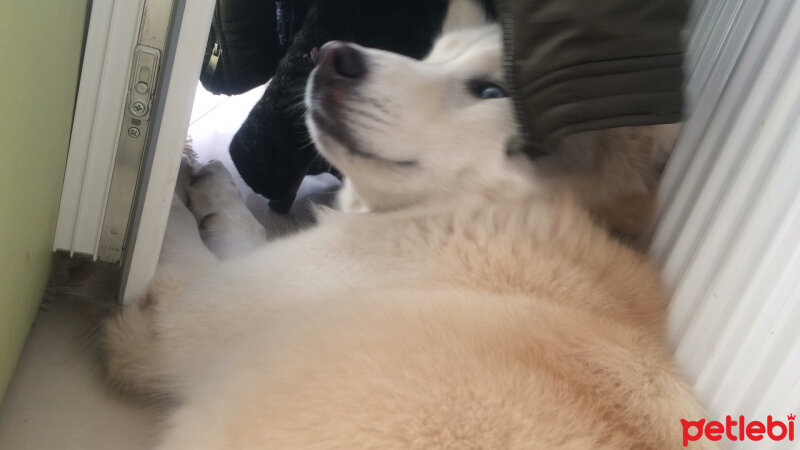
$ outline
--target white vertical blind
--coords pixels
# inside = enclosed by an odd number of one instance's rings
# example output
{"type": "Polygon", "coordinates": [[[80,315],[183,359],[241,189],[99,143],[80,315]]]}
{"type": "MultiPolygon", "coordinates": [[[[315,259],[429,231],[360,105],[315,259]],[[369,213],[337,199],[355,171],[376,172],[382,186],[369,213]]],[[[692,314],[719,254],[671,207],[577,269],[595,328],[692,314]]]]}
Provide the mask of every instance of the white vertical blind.
{"type": "MultiPolygon", "coordinates": [[[[661,197],[663,207],[652,241],[652,253],[663,268],[665,280],[674,292],[670,307],[669,336],[683,370],[707,406],[712,418],[743,414],[761,420],[769,414],[780,417],[800,411],[800,0],[697,0],[689,20],[687,69],[690,115],[666,171],[661,197]]],[[[758,449],[776,444],[760,441],[758,449]]]]}

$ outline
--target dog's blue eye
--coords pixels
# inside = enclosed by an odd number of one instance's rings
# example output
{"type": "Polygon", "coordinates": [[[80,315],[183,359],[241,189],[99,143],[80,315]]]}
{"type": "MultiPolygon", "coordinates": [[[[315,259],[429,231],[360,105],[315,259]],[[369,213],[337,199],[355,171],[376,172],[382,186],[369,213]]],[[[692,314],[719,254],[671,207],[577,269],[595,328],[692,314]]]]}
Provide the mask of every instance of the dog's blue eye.
{"type": "Polygon", "coordinates": [[[500,87],[491,85],[493,86],[488,86],[483,89],[480,93],[479,98],[483,99],[487,99],[500,98],[506,97],[506,94],[500,87]]]}
{"type": "Polygon", "coordinates": [[[476,97],[480,99],[493,99],[506,97],[508,96],[504,89],[492,82],[480,80],[473,80],[468,85],[470,92],[476,97]]]}

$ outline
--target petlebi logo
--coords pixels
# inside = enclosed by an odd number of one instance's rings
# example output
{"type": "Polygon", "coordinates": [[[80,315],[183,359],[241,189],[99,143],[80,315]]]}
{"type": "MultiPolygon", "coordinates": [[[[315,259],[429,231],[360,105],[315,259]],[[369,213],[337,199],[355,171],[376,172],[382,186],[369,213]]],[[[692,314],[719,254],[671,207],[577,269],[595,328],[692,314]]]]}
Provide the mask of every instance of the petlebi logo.
{"type": "Polygon", "coordinates": [[[731,415],[726,416],[725,422],[715,421],[708,421],[701,419],[693,421],[681,419],[683,430],[683,447],[688,446],[689,442],[697,441],[703,437],[712,441],[718,441],[725,439],[732,441],[759,441],[767,439],[777,442],[793,442],[795,438],[795,414],[788,414],[785,422],[768,415],[766,421],[748,420],[742,415],[732,419],[731,415]]]}

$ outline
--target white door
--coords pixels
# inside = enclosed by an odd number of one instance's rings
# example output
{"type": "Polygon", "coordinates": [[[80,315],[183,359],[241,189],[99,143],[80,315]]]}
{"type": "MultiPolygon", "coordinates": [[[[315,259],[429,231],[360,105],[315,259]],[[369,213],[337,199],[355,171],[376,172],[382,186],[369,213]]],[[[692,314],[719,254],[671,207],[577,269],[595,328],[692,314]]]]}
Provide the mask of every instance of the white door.
{"type": "Polygon", "coordinates": [[[120,300],[142,297],[155,268],[163,236],[173,189],[214,7],[215,0],[94,0],[92,6],[54,247],[58,250],[89,255],[96,259],[118,265],[121,275],[120,300]]]}

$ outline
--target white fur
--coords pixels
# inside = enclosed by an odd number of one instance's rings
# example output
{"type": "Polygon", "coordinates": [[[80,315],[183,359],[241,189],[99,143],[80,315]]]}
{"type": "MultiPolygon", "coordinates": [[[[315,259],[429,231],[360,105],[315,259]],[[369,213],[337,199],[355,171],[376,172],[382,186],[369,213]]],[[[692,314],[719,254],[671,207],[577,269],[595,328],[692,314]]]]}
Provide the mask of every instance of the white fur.
{"type": "Polygon", "coordinates": [[[348,176],[347,212],[321,212],[319,225],[294,237],[265,244],[220,164],[194,170],[194,184],[177,188],[188,196],[189,209],[176,195],[158,273],[146,302],[110,319],[105,328],[110,380],[125,389],[173,397],[179,401],[167,424],[161,449],[363,448],[680,448],[680,418],[698,418],[702,413],[674,369],[662,339],[664,303],[657,272],[637,254],[610,239],[574,201],[543,193],[526,163],[507,153],[506,142],[516,133],[509,99],[476,100],[463,86],[472,76],[499,78],[499,36],[495,28],[479,28],[445,36],[424,63],[367,48],[371,75],[358,89],[361,101],[347,106],[366,109],[341,118],[371,157],[353,154],[310,121],[309,126],[319,149],[348,176]],[[220,218],[213,228],[198,231],[194,216],[201,221],[211,213],[220,218]],[[202,245],[201,233],[215,254],[202,245]],[[247,246],[257,249],[237,257],[247,246]]]}

